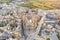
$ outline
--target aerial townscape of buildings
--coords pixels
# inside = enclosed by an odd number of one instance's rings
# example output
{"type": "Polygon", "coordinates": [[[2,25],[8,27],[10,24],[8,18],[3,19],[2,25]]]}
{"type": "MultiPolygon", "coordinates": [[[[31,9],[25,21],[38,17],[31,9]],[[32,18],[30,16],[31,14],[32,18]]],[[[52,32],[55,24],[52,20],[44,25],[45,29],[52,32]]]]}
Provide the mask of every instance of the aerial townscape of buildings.
{"type": "MultiPolygon", "coordinates": [[[[16,5],[21,4],[25,2],[21,2],[25,0],[19,1],[21,0],[11,0],[11,4],[10,2],[8,6],[8,4],[5,4],[9,2],[9,1],[6,0],[7,2],[2,4],[2,2],[4,1],[0,0],[1,4],[0,2],[0,40],[60,40],[60,10],[59,9],[55,10],[42,10],[38,8],[34,8],[20,7],[16,5]]],[[[24,1],[27,3],[29,2],[24,1]]],[[[27,0],[27,1],[28,1],[29,0],[27,0]]]]}

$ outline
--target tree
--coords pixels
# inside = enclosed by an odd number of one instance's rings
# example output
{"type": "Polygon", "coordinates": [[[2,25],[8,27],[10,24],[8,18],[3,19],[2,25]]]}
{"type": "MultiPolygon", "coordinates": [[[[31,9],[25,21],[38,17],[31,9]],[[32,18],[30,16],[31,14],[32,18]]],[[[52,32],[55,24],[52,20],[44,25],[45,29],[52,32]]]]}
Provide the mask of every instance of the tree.
{"type": "Polygon", "coordinates": [[[5,4],[9,4],[12,0],[0,0],[0,4],[7,3],[5,4]]]}
{"type": "Polygon", "coordinates": [[[7,25],[4,21],[0,23],[0,27],[3,27],[7,25]]]}
{"type": "Polygon", "coordinates": [[[50,40],[50,38],[45,39],[48,40],[50,40]]]}
{"type": "Polygon", "coordinates": [[[59,33],[57,36],[59,40],[60,40],[60,38],[59,33]]]}

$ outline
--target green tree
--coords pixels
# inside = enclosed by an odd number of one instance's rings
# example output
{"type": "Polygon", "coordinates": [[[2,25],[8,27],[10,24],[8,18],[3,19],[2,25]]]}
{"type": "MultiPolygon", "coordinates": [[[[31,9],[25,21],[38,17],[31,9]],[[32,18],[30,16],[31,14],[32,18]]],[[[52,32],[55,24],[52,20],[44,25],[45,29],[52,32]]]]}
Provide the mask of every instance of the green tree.
{"type": "Polygon", "coordinates": [[[57,36],[59,40],[60,40],[60,38],[59,33],[57,36]]]}
{"type": "Polygon", "coordinates": [[[0,25],[0,27],[3,27],[7,25],[5,22],[1,22],[0,25]]]}
{"type": "Polygon", "coordinates": [[[17,25],[16,23],[15,23],[13,23],[9,25],[13,28],[18,26],[17,25]]]}
{"type": "Polygon", "coordinates": [[[9,4],[12,0],[0,0],[0,4],[7,3],[5,4],[9,4]]]}
{"type": "Polygon", "coordinates": [[[45,39],[48,40],[50,40],[50,38],[45,39]]]}

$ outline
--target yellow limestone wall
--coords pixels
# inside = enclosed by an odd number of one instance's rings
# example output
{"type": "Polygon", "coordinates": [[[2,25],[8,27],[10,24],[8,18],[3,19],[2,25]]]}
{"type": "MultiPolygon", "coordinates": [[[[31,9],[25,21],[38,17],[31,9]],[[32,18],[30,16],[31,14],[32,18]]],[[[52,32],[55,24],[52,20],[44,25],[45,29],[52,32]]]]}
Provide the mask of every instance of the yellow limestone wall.
{"type": "Polygon", "coordinates": [[[47,3],[53,3],[53,5],[51,5],[59,9],[60,9],[60,0],[42,0],[40,1],[45,1],[47,3]]]}
{"type": "Polygon", "coordinates": [[[60,9],[60,0],[27,0],[32,4],[25,5],[25,7],[32,8],[37,8],[45,10],[51,10],[60,9]]]}

